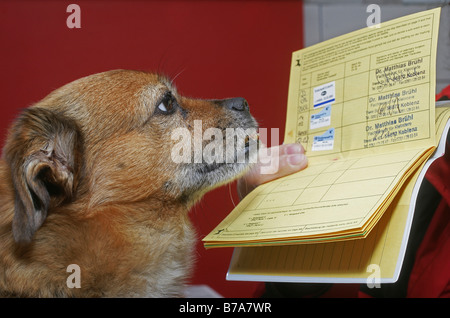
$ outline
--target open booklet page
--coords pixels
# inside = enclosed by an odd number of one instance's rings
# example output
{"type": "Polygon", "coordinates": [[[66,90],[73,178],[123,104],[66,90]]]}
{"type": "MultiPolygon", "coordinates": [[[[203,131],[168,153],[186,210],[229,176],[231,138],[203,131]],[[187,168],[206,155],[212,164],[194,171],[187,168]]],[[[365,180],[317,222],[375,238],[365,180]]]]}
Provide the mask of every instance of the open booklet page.
{"type": "Polygon", "coordinates": [[[402,188],[405,183],[432,153],[436,145],[435,136],[435,63],[440,9],[438,8],[382,23],[379,28],[367,28],[338,37],[293,53],[292,61],[285,135],[285,143],[300,142],[305,146],[310,165],[300,172],[261,185],[244,198],[240,203],[204,240],[205,247],[273,245],[337,241],[367,237],[402,188]]]}
{"type": "Polygon", "coordinates": [[[227,276],[227,280],[295,282],[365,283],[372,272],[371,264],[375,264],[380,270],[380,283],[392,283],[398,279],[403,262],[408,240],[417,197],[423,179],[428,168],[434,160],[442,156],[445,151],[446,138],[450,138],[450,100],[436,109],[436,136],[440,143],[431,158],[419,169],[413,174],[389,207],[380,221],[366,239],[318,244],[302,244],[285,246],[249,247],[235,248],[227,276]]]}

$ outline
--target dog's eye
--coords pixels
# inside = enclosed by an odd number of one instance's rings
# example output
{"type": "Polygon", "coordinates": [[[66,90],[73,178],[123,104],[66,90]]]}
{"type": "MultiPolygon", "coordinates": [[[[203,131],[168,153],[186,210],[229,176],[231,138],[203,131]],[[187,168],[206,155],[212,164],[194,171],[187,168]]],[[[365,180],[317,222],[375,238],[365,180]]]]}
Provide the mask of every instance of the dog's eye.
{"type": "Polygon", "coordinates": [[[172,94],[169,93],[164,96],[164,97],[157,107],[159,111],[160,111],[163,113],[168,114],[172,113],[175,109],[175,105],[176,103],[175,99],[172,94]]]}
{"type": "Polygon", "coordinates": [[[165,102],[161,102],[158,106],[158,109],[162,111],[163,112],[168,112],[172,109],[173,105],[173,102],[169,100],[170,101],[165,102]]]}

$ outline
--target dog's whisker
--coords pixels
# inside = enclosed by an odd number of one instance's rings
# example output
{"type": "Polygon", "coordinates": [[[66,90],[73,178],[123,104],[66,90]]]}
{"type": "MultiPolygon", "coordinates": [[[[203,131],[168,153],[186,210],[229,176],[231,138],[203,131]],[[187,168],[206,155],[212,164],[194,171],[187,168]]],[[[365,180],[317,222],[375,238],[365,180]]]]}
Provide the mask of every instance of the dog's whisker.
{"type": "Polygon", "coordinates": [[[175,80],[187,69],[185,68],[182,69],[182,70],[177,73],[174,77],[172,77],[170,81],[171,81],[171,85],[174,85],[175,80]]]}
{"type": "Polygon", "coordinates": [[[236,205],[233,198],[231,186],[231,183],[229,183],[228,186],[229,194],[231,201],[233,205],[233,207],[236,207],[236,205]]]}

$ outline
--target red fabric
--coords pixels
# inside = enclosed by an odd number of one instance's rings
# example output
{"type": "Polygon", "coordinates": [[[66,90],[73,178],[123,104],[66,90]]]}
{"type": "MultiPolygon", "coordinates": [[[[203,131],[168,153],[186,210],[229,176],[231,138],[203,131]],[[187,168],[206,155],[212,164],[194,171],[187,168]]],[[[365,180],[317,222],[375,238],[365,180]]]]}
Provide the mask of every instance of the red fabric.
{"type": "Polygon", "coordinates": [[[417,252],[416,259],[413,270],[410,276],[408,288],[407,297],[450,297],[450,209],[448,204],[444,198],[437,209],[423,241],[417,252]]]}
{"type": "MultiPolygon", "coordinates": [[[[447,139],[446,150],[444,156],[436,160],[430,167],[425,177],[436,189],[442,197],[441,201],[435,213],[424,238],[417,252],[414,267],[409,279],[408,292],[407,297],[450,297],[450,145],[447,139]]],[[[450,95],[450,85],[445,90],[437,96],[437,99],[450,95]]]]}
{"type": "Polygon", "coordinates": [[[436,95],[436,100],[444,99],[445,98],[446,100],[450,99],[450,85],[447,86],[447,87],[443,89],[440,93],[436,95]]]}
{"type": "Polygon", "coordinates": [[[435,161],[429,168],[425,176],[430,183],[437,189],[443,198],[447,203],[447,205],[450,205],[450,148],[449,139],[447,141],[445,152],[443,156],[435,161]]]}

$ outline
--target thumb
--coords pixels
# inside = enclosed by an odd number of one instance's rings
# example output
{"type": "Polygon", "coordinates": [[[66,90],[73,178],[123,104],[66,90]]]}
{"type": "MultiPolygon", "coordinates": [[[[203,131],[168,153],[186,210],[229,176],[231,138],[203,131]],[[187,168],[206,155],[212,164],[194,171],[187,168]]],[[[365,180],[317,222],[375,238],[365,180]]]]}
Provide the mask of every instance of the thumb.
{"type": "Polygon", "coordinates": [[[265,148],[260,151],[260,161],[244,176],[238,180],[238,194],[241,199],[259,185],[266,182],[288,175],[306,168],[308,161],[305,155],[305,150],[301,144],[282,144],[284,145],[269,148],[265,148]]]}
{"type": "Polygon", "coordinates": [[[259,184],[264,183],[278,178],[283,177],[303,169],[307,166],[308,162],[307,158],[304,152],[304,148],[298,144],[288,144],[270,148],[270,161],[265,158],[261,158],[262,164],[258,168],[260,170],[252,173],[259,173],[259,184]]]}

